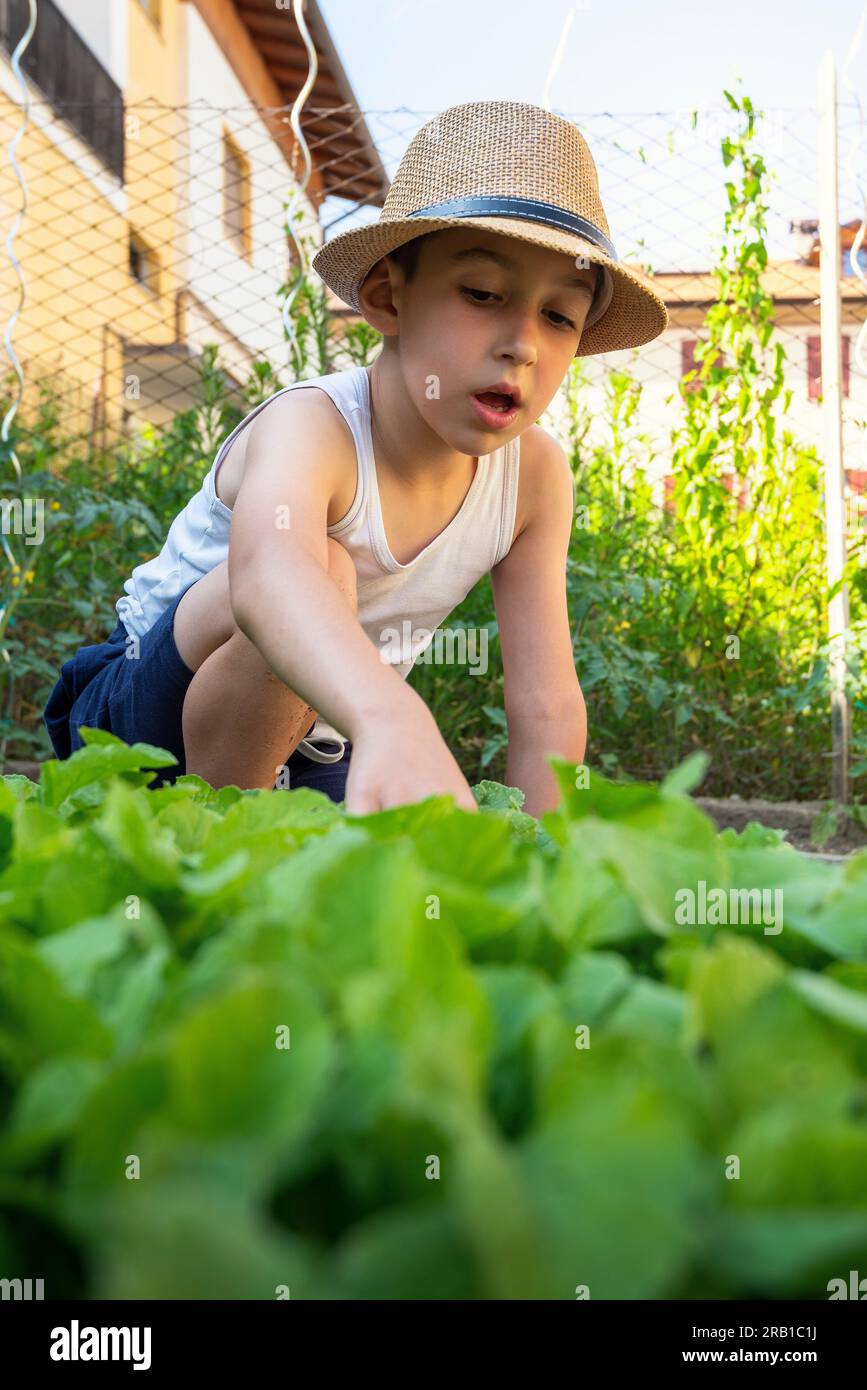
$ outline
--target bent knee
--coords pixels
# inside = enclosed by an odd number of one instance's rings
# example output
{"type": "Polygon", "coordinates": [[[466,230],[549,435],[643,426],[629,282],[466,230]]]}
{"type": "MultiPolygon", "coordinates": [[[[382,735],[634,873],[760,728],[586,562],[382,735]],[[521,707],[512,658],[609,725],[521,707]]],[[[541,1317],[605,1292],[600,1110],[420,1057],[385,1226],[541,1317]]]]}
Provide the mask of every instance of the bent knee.
{"type": "Polygon", "coordinates": [[[354,562],[346,549],[337,541],[328,536],[328,572],[350,603],[354,611],[357,611],[357,577],[354,562]]]}

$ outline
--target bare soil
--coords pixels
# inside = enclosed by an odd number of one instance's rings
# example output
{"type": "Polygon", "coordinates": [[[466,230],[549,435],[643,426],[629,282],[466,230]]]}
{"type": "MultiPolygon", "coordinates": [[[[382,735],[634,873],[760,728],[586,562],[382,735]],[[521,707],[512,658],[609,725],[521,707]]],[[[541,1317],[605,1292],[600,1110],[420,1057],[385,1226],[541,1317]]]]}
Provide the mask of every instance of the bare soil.
{"type": "Polygon", "coordinates": [[[753,820],[767,827],[786,831],[786,841],[799,850],[807,852],[821,852],[823,856],[834,857],[845,856],[867,846],[867,831],[841,806],[837,806],[837,828],[829,838],[825,839],[817,833],[816,821],[830,803],[820,802],[777,802],[762,800],[742,800],[736,797],[722,799],[695,797],[695,801],[714,821],[720,831],[728,826],[740,832],[753,820]]]}
{"type": "MultiPolygon", "coordinates": [[[[695,801],[714,822],[719,830],[730,827],[740,832],[753,820],[765,826],[786,831],[786,841],[799,851],[817,853],[828,858],[843,857],[867,846],[867,831],[842,807],[838,807],[837,826],[834,834],[820,843],[822,837],[816,834],[818,817],[827,810],[828,802],[777,802],[755,799],[694,797],[695,801]]],[[[3,775],[23,775],[38,781],[41,767],[37,761],[8,761],[3,770],[3,775]]]]}

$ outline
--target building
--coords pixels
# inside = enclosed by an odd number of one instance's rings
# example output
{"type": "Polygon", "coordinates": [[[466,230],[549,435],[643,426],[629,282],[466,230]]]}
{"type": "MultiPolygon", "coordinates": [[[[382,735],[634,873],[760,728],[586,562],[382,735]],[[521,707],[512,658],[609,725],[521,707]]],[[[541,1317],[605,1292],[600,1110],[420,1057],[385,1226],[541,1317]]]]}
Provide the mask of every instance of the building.
{"type": "MultiPolygon", "coordinates": [[[[303,175],[304,161],[290,124],[291,107],[308,75],[308,55],[291,10],[269,0],[38,0],[38,24],[21,60],[31,99],[29,120],[16,152],[26,185],[27,209],[13,242],[25,287],[25,300],[11,337],[27,384],[21,418],[35,405],[34,381],[51,381],[70,431],[104,445],[119,431],[146,424],[159,428],[200,399],[199,363],[205,344],[216,344],[230,394],[239,396],[257,357],[271,361],[283,385],[292,379],[281,318],[282,290],[298,253],[286,225],[287,207],[303,175]]],[[[358,203],[382,204],[389,182],[315,0],[307,0],[305,15],[317,53],[318,74],[300,117],[313,168],[299,207],[304,235],[315,249],[323,240],[320,209],[330,194],[358,203]]],[[[0,0],[0,207],[8,230],[23,199],[7,149],[22,122],[21,91],[10,57],[29,24],[28,0],[0,0]]],[[[3,278],[4,327],[20,301],[12,267],[3,278]]],[[[7,400],[17,387],[7,359],[7,400]]]]}

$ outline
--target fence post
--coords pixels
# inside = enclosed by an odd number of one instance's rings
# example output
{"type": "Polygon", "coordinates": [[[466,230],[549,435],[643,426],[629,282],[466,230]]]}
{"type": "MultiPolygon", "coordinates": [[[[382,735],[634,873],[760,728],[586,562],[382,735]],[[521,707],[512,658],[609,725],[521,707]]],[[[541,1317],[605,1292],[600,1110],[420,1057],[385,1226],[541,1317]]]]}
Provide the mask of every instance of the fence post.
{"type": "Polygon", "coordinates": [[[832,764],[831,795],[836,802],[848,801],[848,750],[850,734],[850,710],[845,691],[846,653],[849,624],[848,589],[842,580],[847,558],[846,544],[842,428],[842,366],[840,272],[841,266],[838,202],[836,79],[833,51],[827,49],[819,66],[818,101],[820,120],[818,159],[820,255],[820,298],[822,411],[824,423],[826,562],[829,587],[841,585],[828,604],[830,654],[832,734],[832,764]]]}

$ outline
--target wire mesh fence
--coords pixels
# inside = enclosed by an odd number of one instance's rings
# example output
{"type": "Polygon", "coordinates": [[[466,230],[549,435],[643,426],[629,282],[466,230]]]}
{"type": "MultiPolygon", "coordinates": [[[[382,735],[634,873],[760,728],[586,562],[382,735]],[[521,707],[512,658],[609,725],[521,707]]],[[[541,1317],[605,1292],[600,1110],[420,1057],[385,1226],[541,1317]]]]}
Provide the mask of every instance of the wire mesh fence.
{"type": "MultiPolygon", "coordinates": [[[[62,429],[45,433],[36,450],[41,465],[59,476],[76,459],[99,458],[99,479],[140,457],[155,477],[149,492],[131,476],[129,514],[111,523],[122,528],[123,550],[103,575],[96,558],[77,558],[87,592],[70,597],[78,619],[60,636],[71,650],[82,640],[82,626],[98,641],[123,570],[158,551],[170,520],[189,497],[189,461],[210,459],[232,425],[258,400],[288,384],[373,359],[380,337],[320,282],[309,267],[316,250],[329,236],[376,218],[389,182],[412,136],[435,112],[340,109],[345,136],[335,135],[333,106],[305,110],[312,175],[298,194],[303,162],[291,130],[289,107],[135,104],[32,101],[16,154],[20,180],[9,152],[23,117],[10,82],[0,98],[0,215],[8,232],[17,216],[13,261],[8,237],[0,306],[6,328],[5,409],[17,396],[10,347],[20,364],[23,387],[15,412],[16,429],[40,432],[46,399],[62,429]],[[328,126],[317,138],[317,118],[327,112],[328,126]],[[284,323],[289,297],[292,338],[284,323]]],[[[594,155],[617,256],[646,276],[669,307],[669,328],[645,347],[583,359],[580,365],[584,448],[605,447],[610,421],[605,399],[613,381],[627,376],[636,387],[628,456],[640,460],[654,486],[654,507],[666,507],[671,480],[671,439],[684,415],[683,379],[696,369],[720,287],[717,271],[731,195],[724,148],[738,122],[730,107],[647,113],[563,113],[580,126],[594,155]]],[[[772,175],[767,198],[762,285],[773,301],[771,344],[784,352],[784,424],[803,445],[822,449],[818,195],[818,111],[808,107],[765,112],[754,142],[772,175]]],[[[857,245],[864,202],[852,156],[862,137],[861,111],[840,106],[840,148],[843,431],[849,533],[865,525],[867,358],[861,349],[867,256],[857,245]]],[[[56,660],[46,638],[45,655],[28,656],[34,689],[23,699],[10,679],[0,723],[36,748],[24,730],[38,718],[40,693],[34,677],[49,680],[56,660]]],[[[565,442],[574,408],[571,374],[542,419],[565,442]]],[[[22,665],[26,646],[9,619],[5,650],[22,665]]],[[[116,500],[85,507],[90,546],[100,505],[115,509],[116,500]]],[[[10,481],[8,445],[0,464],[10,481]]]]}
{"type": "MultiPolygon", "coordinates": [[[[207,346],[213,347],[230,398],[241,408],[257,362],[270,364],[274,387],[335,370],[376,349],[377,334],[353,338],[358,318],[309,272],[293,321],[298,343],[288,343],[281,315],[289,287],[327,236],[377,216],[383,189],[360,198],[360,177],[333,134],[309,140],[313,176],[291,222],[288,213],[300,166],[287,108],[129,105],[122,110],[112,98],[96,113],[85,103],[33,103],[18,157],[26,187],[26,212],[14,241],[25,293],[13,337],[25,380],[22,419],[32,407],[37,382],[50,391],[70,434],[102,449],[147,427],[159,433],[179,413],[201,404],[200,363],[207,346]],[[107,157],[123,147],[122,179],[107,157]],[[92,131],[104,131],[97,151],[92,131]]],[[[640,429],[653,441],[656,470],[663,481],[667,438],[681,405],[676,386],[694,364],[705,316],[718,291],[713,274],[728,196],[721,147],[732,127],[732,113],[725,105],[696,112],[564,113],[581,127],[594,154],[611,232],[619,257],[647,274],[669,307],[670,328],[644,348],[587,359],[587,390],[597,404],[610,372],[627,370],[641,386],[640,429]]],[[[785,349],[788,425],[807,443],[821,443],[817,186],[817,112],[805,108],[766,112],[756,141],[772,174],[764,282],[774,301],[774,337],[785,349]]],[[[865,360],[856,342],[864,317],[865,289],[848,256],[862,210],[856,180],[841,167],[842,246],[844,444],[851,506],[856,523],[867,471],[865,360]]],[[[392,174],[411,136],[433,112],[361,112],[343,109],[347,134],[362,123],[372,131],[383,167],[392,174]]],[[[23,198],[9,159],[0,164],[0,209],[7,229],[23,198]]],[[[860,132],[860,116],[841,108],[841,160],[860,132]]],[[[3,283],[3,316],[7,323],[19,293],[7,259],[3,283]]],[[[7,95],[2,106],[4,148],[20,122],[20,111],[7,95]]],[[[550,423],[562,424],[565,397],[561,392],[550,407],[550,423]]]]}

